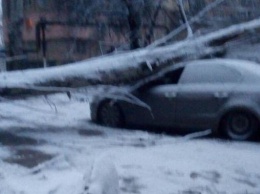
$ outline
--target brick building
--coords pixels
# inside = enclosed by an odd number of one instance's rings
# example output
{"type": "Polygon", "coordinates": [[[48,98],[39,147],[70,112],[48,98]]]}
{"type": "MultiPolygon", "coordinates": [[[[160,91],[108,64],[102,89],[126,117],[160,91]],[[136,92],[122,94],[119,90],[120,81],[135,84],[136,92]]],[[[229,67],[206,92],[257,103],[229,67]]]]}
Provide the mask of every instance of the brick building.
{"type": "MultiPolygon", "coordinates": [[[[128,31],[126,22],[123,22],[126,26],[121,26],[120,29],[111,28],[101,21],[106,21],[107,17],[101,14],[94,19],[99,21],[101,25],[63,25],[70,20],[70,15],[65,11],[59,10],[55,0],[2,0],[3,14],[4,36],[5,45],[9,55],[18,56],[26,55],[25,59],[18,61],[8,65],[9,70],[43,66],[43,51],[37,51],[36,45],[36,27],[41,19],[51,22],[59,22],[63,23],[62,25],[58,24],[46,25],[45,31],[46,41],[46,58],[48,66],[64,64],[70,62],[77,61],[96,56],[106,53],[114,47],[118,47],[127,44],[128,39],[127,35],[128,31]]],[[[158,25],[154,34],[154,38],[161,36],[169,31],[175,23],[180,21],[174,17],[174,12],[176,12],[176,6],[171,4],[171,0],[165,1],[164,7],[168,10],[160,13],[158,25]]],[[[146,29],[143,29],[144,34],[146,29]]]]}
{"type": "MultiPolygon", "coordinates": [[[[21,61],[18,63],[25,63],[24,69],[30,66],[42,66],[42,52],[38,52],[36,46],[36,24],[43,18],[48,21],[67,21],[66,15],[56,10],[53,4],[56,1],[50,0],[22,0],[23,4],[18,7],[16,4],[16,0],[2,0],[3,8],[4,36],[5,45],[8,51],[12,36],[10,36],[11,27],[13,29],[12,23],[16,24],[13,28],[21,28],[20,39],[22,46],[20,53],[14,53],[14,55],[19,55],[22,53],[27,55],[29,61],[21,61]],[[19,18],[14,18],[19,10],[17,9],[22,9],[19,18]]],[[[55,64],[56,65],[79,60],[98,55],[98,49],[96,32],[96,28],[90,27],[74,27],[63,25],[47,25],[45,30],[46,34],[46,43],[47,51],[46,55],[48,64],[51,65],[55,64]]],[[[24,67],[16,67],[20,69],[24,67]]]]}

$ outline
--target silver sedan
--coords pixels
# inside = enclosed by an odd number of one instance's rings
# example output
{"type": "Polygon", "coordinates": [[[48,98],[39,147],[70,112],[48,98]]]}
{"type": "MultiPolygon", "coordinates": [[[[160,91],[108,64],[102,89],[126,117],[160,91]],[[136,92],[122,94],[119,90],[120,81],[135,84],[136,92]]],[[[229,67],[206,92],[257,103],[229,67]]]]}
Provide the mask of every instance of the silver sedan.
{"type": "Polygon", "coordinates": [[[127,125],[162,127],[173,129],[187,129],[194,130],[211,129],[228,137],[235,140],[246,140],[255,138],[259,129],[260,115],[260,65],[246,61],[222,59],[213,59],[211,60],[200,60],[174,65],[151,76],[120,92],[113,91],[110,95],[95,98],[91,104],[91,114],[92,120],[106,126],[115,127],[123,127],[127,125]]]}

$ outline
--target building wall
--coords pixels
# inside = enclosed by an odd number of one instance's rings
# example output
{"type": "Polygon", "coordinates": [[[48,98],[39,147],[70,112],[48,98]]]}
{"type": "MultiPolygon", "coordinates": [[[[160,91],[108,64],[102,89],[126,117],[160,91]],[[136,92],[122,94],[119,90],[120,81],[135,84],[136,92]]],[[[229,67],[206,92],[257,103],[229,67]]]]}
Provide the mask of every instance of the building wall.
{"type": "MultiPolygon", "coordinates": [[[[83,48],[88,43],[92,49],[92,47],[96,48],[97,41],[95,41],[96,35],[96,30],[92,27],[79,27],[73,28],[66,26],[60,26],[57,25],[53,26],[47,26],[46,31],[47,53],[47,61],[50,61],[51,64],[60,64],[84,59],[90,57],[94,55],[93,50],[83,48]]],[[[22,29],[22,33],[21,37],[23,45],[23,53],[26,53],[28,57],[28,62],[40,64],[43,58],[42,52],[36,52],[36,35],[35,31],[37,22],[39,22],[42,17],[49,21],[66,21],[66,15],[62,15],[61,13],[56,10],[52,9],[54,0],[23,0],[22,8],[23,10],[23,14],[21,17],[22,20],[20,24],[22,29]],[[34,52],[27,52],[32,51],[34,52]]],[[[16,7],[14,6],[15,0],[3,0],[2,4],[4,13],[4,23],[3,21],[4,29],[4,41],[7,46],[7,50],[10,43],[9,33],[10,33],[11,24],[13,21],[14,14],[16,7]]],[[[16,67],[18,65],[12,65],[16,67]]]]}
{"type": "MultiPolygon", "coordinates": [[[[222,25],[223,27],[238,23],[239,23],[251,20],[260,16],[260,11],[259,9],[260,5],[260,1],[258,0],[225,0],[221,5],[214,9],[209,13],[205,16],[208,20],[208,22],[214,21],[216,25],[222,25]]],[[[214,0],[205,0],[208,4],[212,2],[214,2],[214,0]]]]}
{"type": "MultiPolygon", "coordinates": [[[[47,60],[50,64],[62,64],[75,61],[82,60],[87,58],[104,54],[113,50],[113,47],[117,47],[126,44],[128,41],[128,34],[127,23],[122,29],[118,30],[111,27],[104,26],[92,27],[89,26],[85,27],[75,27],[54,25],[52,26],[47,26],[46,31],[47,53],[46,52],[47,60]]],[[[21,22],[17,25],[21,25],[22,53],[27,54],[29,62],[35,63],[37,67],[42,63],[43,57],[42,52],[36,52],[36,39],[35,30],[37,22],[39,22],[42,17],[49,21],[66,21],[69,19],[67,14],[54,9],[54,4],[55,0],[18,0],[24,2],[18,6],[22,9],[21,22]]],[[[171,0],[165,0],[163,6],[168,12],[161,12],[157,21],[161,26],[169,27],[167,28],[161,27],[155,30],[154,37],[152,38],[156,39],[164,35],[172,29],[179,21],[174,15],[171,19],[169,16],[176,12],[176,4],[171,0]]],[[[10,27],[13,22],[17,7],[13,5],[17,0],[3,0],[2,4],[4,12],[4,40],[7,46],[9,45],[11,39],[9,37],[10,27]]],[[[107,19],[100,15],[98,19],[103,21],[107,19]]],[[[149,30],[144,28],[143,31],[143,35],[145,38],[145,33],[149,30]]]]}

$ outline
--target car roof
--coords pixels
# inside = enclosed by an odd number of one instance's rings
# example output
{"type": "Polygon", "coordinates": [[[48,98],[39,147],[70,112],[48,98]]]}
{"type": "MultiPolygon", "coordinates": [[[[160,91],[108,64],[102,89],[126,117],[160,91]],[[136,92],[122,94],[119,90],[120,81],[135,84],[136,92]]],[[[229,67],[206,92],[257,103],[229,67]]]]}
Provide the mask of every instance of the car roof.
{"type": "Polygon", "coordinates": [[[195,66],[199,64],[212,65],[225,65],[225,66],[233,68],[240,72],[242,76],[245,80],[250,81],[255,80],[255,78],[260,79],[260,64],[253,62],[244,60],[230,59],[208,59],[206,60],[198,60],[189,62],[188,61],[186,65],[190,65],[195,66]]]}
{"type": "Polygon", "coordinates": [[[231,59],[205,59],[203,60],[196,60],[187,62],[186,66],[187,65],[205,64],[212,65],[217,65],[221,64],[226,65],[232,67],[232,66],[236,68],[246,69],[250,71],[255,71],[253,70],[260,71],[260,64],[250,61],[245,60],[231,59]]]}

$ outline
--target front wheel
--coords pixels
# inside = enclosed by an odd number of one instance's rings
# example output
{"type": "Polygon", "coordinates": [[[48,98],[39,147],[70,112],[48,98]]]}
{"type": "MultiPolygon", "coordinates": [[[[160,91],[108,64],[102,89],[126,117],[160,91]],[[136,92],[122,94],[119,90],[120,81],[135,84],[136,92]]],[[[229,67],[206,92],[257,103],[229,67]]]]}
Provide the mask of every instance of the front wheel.
{"type": "Polygon", "coordinates": [[[243,141],[244,140],[248,140],[254,138],[258,129],[258,122],[256,118],[250,113],[243,111],[235,111],[226,115],[226,116],[223,121],[222,126],[224,133],[228,138],[235,140],[243,141]]]}
{"type": "Polygon", "coordinates": [[[118,128],[123,126],[124,122],[123,114],[118,104],[112,101],[107,101],[103,103],[102,103],[100,107],[99,108],[98,115],[98,119],[99,123],[105,126],[118,128]]]}

